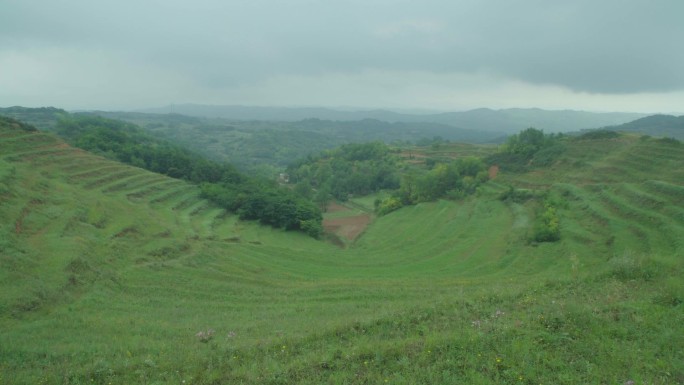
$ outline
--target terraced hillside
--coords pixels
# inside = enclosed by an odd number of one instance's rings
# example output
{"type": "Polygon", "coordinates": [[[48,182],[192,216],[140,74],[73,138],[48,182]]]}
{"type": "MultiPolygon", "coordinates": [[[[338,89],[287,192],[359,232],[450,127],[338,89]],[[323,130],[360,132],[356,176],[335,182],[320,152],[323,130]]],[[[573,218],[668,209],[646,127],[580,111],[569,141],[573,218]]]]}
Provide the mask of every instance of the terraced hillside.
{"type": "Polygon", "coordinates": [[[0,384],[31,383],[99,384],[222,383],[470,383],[475,384],[684,383],[684,284],[681,279],[684,266],[684,145],[624,136],[617,140],[571,142],[562,159],[552,167],[520,175],[500,174],[476,195],[459,202],[442,201],[407,207],[375,220],[360,238],[345,249],[300,234],[270,229],[242,221],[201,199],[196,186],[100,158],[70,147],[51,135],[21,130],[5,123],[0,130],[0,384]],[[501,201],[497,197],[510,186],[550,191],[556,201],[561,219],[561,241],[552,243],[528,242],[540,201],[501,201]]]}

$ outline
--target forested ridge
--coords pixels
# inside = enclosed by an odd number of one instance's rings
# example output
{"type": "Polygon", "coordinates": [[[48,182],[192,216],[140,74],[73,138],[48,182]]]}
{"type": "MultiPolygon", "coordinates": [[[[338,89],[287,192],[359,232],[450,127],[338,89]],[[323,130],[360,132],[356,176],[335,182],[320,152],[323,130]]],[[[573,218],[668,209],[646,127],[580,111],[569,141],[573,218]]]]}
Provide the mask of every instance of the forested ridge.
{"type": "Polygon", "coordinates": [[[258,220],[262,223],[275,227],[303,231],[316,238],[321,232],[321,213],[317,206],[286,189],[282,188],[274,181],[243,174],[230,164],[211,161],[191,151],[169,142],[155,138],[133,124],[96,116],[80,115],[65,115],[60,118],[55,129],[56,133],[75,146],[118,161],[172,177],[189,181],[201,185],[203,194],[206,198],[227,209],[240,215],[242,219],[258,220]]]}

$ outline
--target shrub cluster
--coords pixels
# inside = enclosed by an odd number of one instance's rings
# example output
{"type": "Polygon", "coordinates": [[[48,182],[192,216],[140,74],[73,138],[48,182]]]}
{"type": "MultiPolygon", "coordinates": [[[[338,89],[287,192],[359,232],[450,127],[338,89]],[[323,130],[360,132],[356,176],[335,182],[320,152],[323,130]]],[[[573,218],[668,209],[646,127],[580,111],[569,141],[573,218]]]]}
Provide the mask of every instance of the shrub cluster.
{"type": "Polygon", "coordinates": [[[532,236],[532,240],[536,242],[554,242],[560,240],[560,222],[556,208],[548,202],[544,202],[543,210],[534,227],[532,236]]]}
{"type": "Polygon", "coordinates": [[[510,136],[505,144],[500,151],[487,157],[486,162],[492,165],[497,164],[504,170],[516,172],[521,172],[532,166],[549,166],[567,149],[563,143],[564,134],[544,134],[543,130],[530,127],[517,134],[510,136]]]}
{"type": "Polygon", "coordinates": [[[260,183],[231,184],[216,184],[208,183],[202,184],[202,196],[238,214],[241,219],[256,220],[263,224],[288,230],[298,230],[316,238],[323,234],[321,210],[310,201],[304,199],[289,191],[283,189],[274,184],[260,183]]]}
{"type": "Polygon", "coordinates": [[[438,163],[427,173],[420,175],[410,173],[403,176],[400,187],[392,196],[380,202],[377,206],[376,211],[380,216],[404,206],[421,202],[432,201],[442,198],[459,199],[474,193],[479,185],[488,180],[488,174],[485,165],[481,159],[473,157],[465,157],[449,163],[438,163]]]}
{"type": "Polygon", "coordinates": [[[597,130],[590,130],[584,133],[577,137],[577,139],[582,140],[589,140],[608,139],[612,139],[617,138],[621,135],[618,132],[610,130],[602,129],[597,130]]]}

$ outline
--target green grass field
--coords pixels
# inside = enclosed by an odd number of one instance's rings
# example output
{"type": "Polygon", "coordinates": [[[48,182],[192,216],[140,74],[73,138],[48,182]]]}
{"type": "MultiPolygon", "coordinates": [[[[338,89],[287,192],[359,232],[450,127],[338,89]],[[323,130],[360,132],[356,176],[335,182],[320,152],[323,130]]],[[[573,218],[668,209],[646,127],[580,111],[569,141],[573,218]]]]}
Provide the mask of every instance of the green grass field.
{"type": "MultiPolygon", "coordinates": [[[[574,141],[555,165],[521,175],[501,174],[463,202],[441,201],[410,206],[376,219],[358,240],[345,249],[298,233],[273,229],[242,221],[200,198],[199,189],[190,184],[117,163],[71,148],[52,136],[1,127],[0,138],[0,384],[322,384],[655,384],[684,384],[684,146],[624,135],[618,140],[574,141]],[[548,191],[560,202],[561,240],[552,244],[528,242],[539,202],[506,203],[496,198],[510,186],[548,191]]],[[[359,198],[356,205],[372,208],[372,200],[359,198]]]]}

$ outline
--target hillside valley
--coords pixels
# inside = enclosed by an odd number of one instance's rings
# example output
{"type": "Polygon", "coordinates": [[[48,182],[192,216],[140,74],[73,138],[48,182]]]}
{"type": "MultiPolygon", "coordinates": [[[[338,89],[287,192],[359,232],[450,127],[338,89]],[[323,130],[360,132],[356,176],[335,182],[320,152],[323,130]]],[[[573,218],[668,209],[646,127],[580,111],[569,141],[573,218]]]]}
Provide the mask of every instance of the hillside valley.
{"type": "MultiPolygon", "coordinates": [[[[199,185],[128,165],[74,147],[52,133],[12,119],[0,119],[0,343],[0,384],[56,383],[73,384],[365,383],[576,384],[684,384],[684,160],[684,145],[677,140],[652,138],[630,133],[553,136],[553,150],[527,158],[495,158],[498,147],[447,143],[380,148],[395,159],[399,175],[436,175],[461,159],[484,168],[493,159],[523,159],[517,169],[496,163],[496,172],[457,175],[471,189],[464,194],[414,200],[380,216],[375,207],[392,193],[381,188],[368,194],[345,194],[325,218],[366,215],[371,219],[357,235],[339,243],[246,220],[204,198],[199,185]],[[557,240],[536,239],[533,235],[550,214],[560,234],[557,240]]],[[[336,161],[321,155],[304,166],[336,161]]],[[[355,168],[361,158],[349,158],[355,168]]]]}
{"type": "Polygon", "coordinates": [[[0,4],[0,385],[684,385],[684,107],[684,0],[615,2],[587,1],[156,1],[23,1],[0,4]]]}

